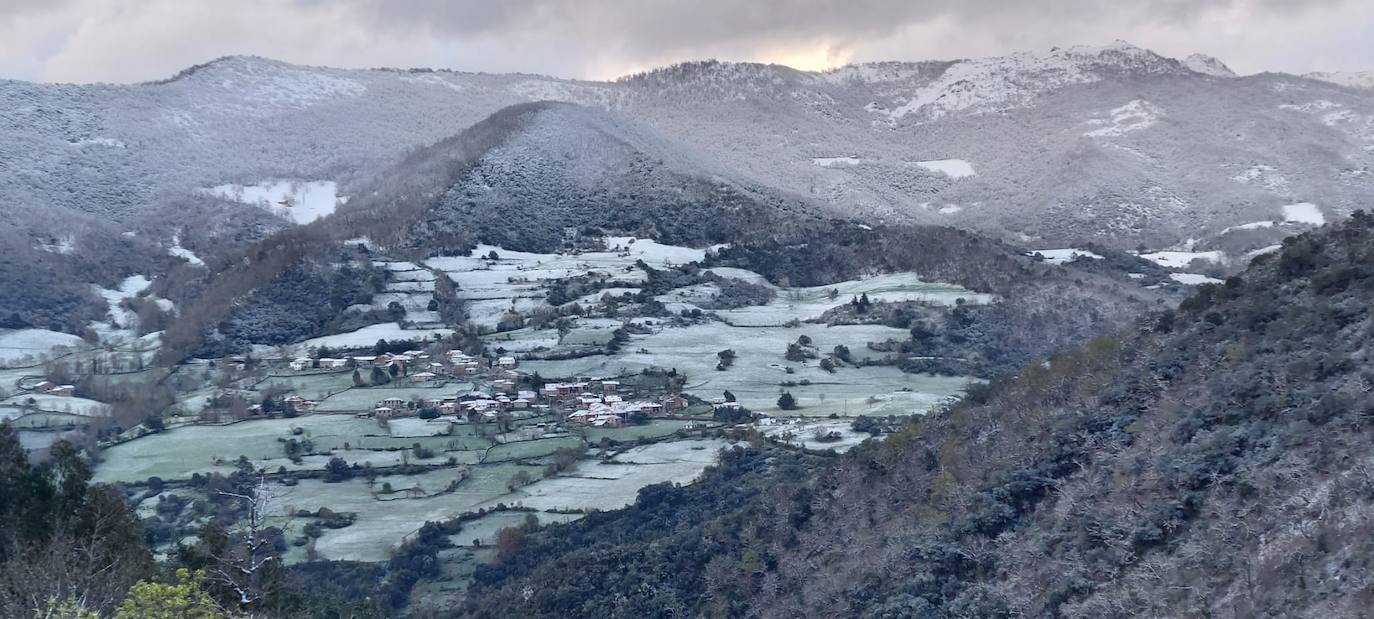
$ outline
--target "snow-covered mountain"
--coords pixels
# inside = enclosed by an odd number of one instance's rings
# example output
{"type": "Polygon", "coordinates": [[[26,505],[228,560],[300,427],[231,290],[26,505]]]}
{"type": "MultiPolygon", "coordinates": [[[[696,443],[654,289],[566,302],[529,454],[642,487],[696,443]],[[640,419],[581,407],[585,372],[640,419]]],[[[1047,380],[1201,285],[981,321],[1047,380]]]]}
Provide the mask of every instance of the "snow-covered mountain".
{"type": "MultiPolygon", "coordinates": [[[[687,63],[607,82],[422,70],[346,70],[297,66],[254,57],[229,57],[191,68],[166,81],[134,85],[58,85],[0,81],[0,204],[12,236],[23,231],[32,247],[48,246],[71,221],[110,226],[107,235],[134,230],[167,248],[201,249],[188,224],[233,210],[235,221],[216,224],[217,236],[285,224],[274,216],[201,190],[227,185],[270,187],[290,182],[334,182],[342,198],[412,149],[450,136],[507,105],[536,100],[568,101],[628,118],[655,132],[674,154],[731,181],[801,197],[819,209],[876,222],[940,223],[972,228],[1028,244],[1051,246],[1090,240],[1120,247],[1162,247],[1213,240],[1229,228],[1282,218],[1284,205],[1309,202],[1333,218],[1360,207],[1374,185],[1374,102],[1366,93],[1310,77],[1270,74],[1236,77],[1220,61],[1197,55],[1178,61],[1121,42],[1101,47],[1077,47],[956,61],[866,63],[818,73],[774,65],[710,62],[687,63]]],[[[1251,226],[1249,236],[1279,233],[1251,226]]]]}

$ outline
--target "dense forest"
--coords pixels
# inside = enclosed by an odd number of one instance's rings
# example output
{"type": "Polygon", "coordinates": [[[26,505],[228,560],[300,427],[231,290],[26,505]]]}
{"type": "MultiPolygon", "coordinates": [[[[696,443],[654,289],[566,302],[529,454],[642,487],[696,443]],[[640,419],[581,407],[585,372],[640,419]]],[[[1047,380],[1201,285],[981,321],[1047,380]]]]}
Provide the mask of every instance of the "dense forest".
{"type": "Polygon", "coordinates": [[[463,611],[472,616],[860,616],[864,617],[1129,616],[1356,616],[1371,605],[1369,575],[1374,552],[1369,540],[1374,491],[1369,451],[1374,379],[1364,359],[1374,332],[1374,219],[1362,212],[1343,225],[1297,237],[1221,285],[1203,287],[1176,310],[1153,313],[1126,330],[979,388],[949,410],[914,419],[881,442],[858,447],[811,476],[789,476],[786,464],[764,450],[740,450],[693,488],[647,488],[630,509],[530,534],[499,564],[480,570],[463,611]]]}

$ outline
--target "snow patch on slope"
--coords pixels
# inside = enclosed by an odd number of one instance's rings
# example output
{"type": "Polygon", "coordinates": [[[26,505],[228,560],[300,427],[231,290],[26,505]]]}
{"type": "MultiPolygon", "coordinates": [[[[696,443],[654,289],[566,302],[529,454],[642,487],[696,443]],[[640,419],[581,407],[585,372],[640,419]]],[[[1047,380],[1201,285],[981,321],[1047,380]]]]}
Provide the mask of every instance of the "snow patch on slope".
{"type": "Polygon", "coordinates": [[[1157,123],[1162,113],[1157,107],[1146,101],[1138,99],[1110,111],[1111,120],[1093,119],[1088,124],[1108,125],[1082,134],[1088,137],[1115,137],[1147,128],[1157,123]]]}
{"type": "Polygon", "coordinates": [[[1182,284],[1187,285],[1217,284],[1222,282],[1222,280],[1204,275],[1191,273],[1172,273],[1168,276],[1175,281],[1182,284]]]}
{"type": "Polygon", "coordinates": [[[1366,89],[1374,89],[1374,72],[1364,71],[1360,72],[1316,72],[1305,74],[1304,77],[1348,87],[1366,89]]]}
{"type": "Polygon", "coordinates": [[[1283,206],[1284,221],[1292,223],[1303,223],[1318,226],[1324,225],[1326,221],[1324,216],[1317,205],[1305,202],[1303,203],[1292,204],[1283,206]]]}
{"type": "Polygon", "coordinates": [[[1189,70],[1199,73],[1216,77],[1235,77],[1236,75],[1231,69],[1215,57],[1202,54],[1192,54],[1182,61],[1189,70]]]}
{"type": "Polygon", "coordinates": [[[1138,256],[1167,268],[1182,268],[1187,266],[1192,262],[1199,259],[1219,264],[1224,264],[1226,260],[1225,252],[1219,251],[1195,252],[1188,251],[1162,251],[1142,254],[1138,256]]]}
{"type": "Polygon", "coordinates": [[[1156,62],[1162,60],[1149,51],[1119,41],[1114,45],[1102,47],[1074,47],[1052,50],[1049,54],[1019,53],[1006,56],[958,61],[950,66],[938,77],[912,94],[906,102],[890,110],[873,109],[894,119],[900,119],[910,114],[921,113],[933,119],[942,117],[952,112],[969,110],[981,112],[1029,105],[1037,94],[1068,85],[1090,83],[1102,80],[1101,69],[1144,68],[1153,72],[1165,71],[1178,66],[1156,62]]]}
{"type": "Polygon", "coordinates": [[[1238,225],[1226,227],[1217,234],[1223,235],[1233,231],[1248,230],[1271,228],[1276,224],[1272,221],[1264,220],[1266,221],[1259,221],[1238,225]]]}
{"type": "Polygon", "coordinates": [[[1066,248],[1062,249],[1047,249],[1033,250],[1029,255],[1033,256],[1038,254],[1044,258],[1045,263],[1058,265],[1068,263],[1080,258],[1095,259],[1102,259],[1103,256],[1086,250],[1071,248],[1066,248]]]}
{"type": "Polygon", "coordinates": [[[84,347],[84,342],[78,336],[42,329],[22,329],[0,332],[0,365],[7,365],[29,359],[33,359],[57,347],[74,348],[78,349],[84,347]]]}
{"type": "Polygon", "coordinates": [[[847,157],[813,157],[811,162],[815,165],[828,168],[833,167],[843,167],[856,166],[864,162],[858,157],[849,156],[847,157]]]}
{"type": "Polygon", "coordinates": [[[126,144],[119,140],[107,137],[95,137],[80,140],[72,143],[77,146],[100,146],[112,148],[126,148],[126,144]]]}
{"type": "Polygon", "coordinates": [[[169,254],[175,257],[181,258],[194,265],[199,266],[204,266],[204,262],[192,251],[186,248],[182,247],[178,236],[173,236],[172,244],[167,250],[169,254]]]}
{"type": "Polygon", "coordinates": [[[977,175],[974,168],[968,161],[961,159],[946,159],[942,160],[932,160],[911,162],[911,164],[934,172],[941,173],[952,178],[958,179],[977,175]]]}
{"type": "Polygon", "coordinates": [[[268,181],[248,186],[230,184],[220,185],[203,191],[210,195],[263,208],[299,224],[305,224],[333,213],[337,206],[346,202],[346,197],[338,196],[336,184],[332,181],[268,181]]]}
{"type": "Polygon", "coordinates": [[[1274,167],[1262,164],[1255,164],[1230,179],[1242,184],[1258,183],[1266,189],[1273,192],[1283,192],[1287,190],[1289,182],[1285,177],[1278,173],[1274,167]]]}

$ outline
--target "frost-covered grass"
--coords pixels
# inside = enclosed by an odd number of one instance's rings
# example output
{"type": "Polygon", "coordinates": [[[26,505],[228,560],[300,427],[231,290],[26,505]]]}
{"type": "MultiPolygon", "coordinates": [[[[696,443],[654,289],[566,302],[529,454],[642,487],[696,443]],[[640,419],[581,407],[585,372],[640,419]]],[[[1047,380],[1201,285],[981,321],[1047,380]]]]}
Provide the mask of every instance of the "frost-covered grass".
{"type": "Polygon", "coordinates": [[[353,387],[352,376],[352,369],[342,371],[315,371],[311,373],[275,376],[269,376],[259,383],[257,387],[259,391],[268,386],[279,386],[286,387],[292,393],[308,399],[322,400],[330,395],[342,392],[353,387]]]}
{"type": "Polygon", "coordinates": [[[508,352],[527,352],[542,349],[552,349],[560,344],[560,335],[557,329],[538,329],[524,328],[488,335],[483,338],[484,342],[493,349],[501,348],[508,352]]]}
{"type": "Polygon", "coordinates": [[[531,440],[500,444],[491,448],[483,459],[483,463],[505,462],[535,458],[551,455],[560,448],[576,448],[582,444],[580,439],[570,436],[557,437],[531,440]]]}
{"type": "Polygon", "coordinates": [[[26,450],[30,451],[47,449],[60,440],[77,438],[81,431],[19,430],[18,435],[21,446],[26,450]]]}
{"type": "Polygon", "coordinates": [[[771,283],[762,275],[753,271],[739,268],[729,267],[712,267],[703,271],[715,274],[725,278],[736,279],[750,283],[771,286],[771,283]]]}
{"type": "Polygon", "coordinates": [[[837,420],[804,418],[793,419],[765,419],[758,425],[763,434],[791,445],[820,450],[831,449],[842,453],[871,438],[868,433],[856,432],[851,429],[851,421],[846,419],[837,420]],[[834,433],[839,435],[838,440],[820,440],[816,438],[818,432],[824,435],[834,433]]]}
{"type": "Polygon", "coordinates": [[[472,546],[476,540],[482,545],[489,546],[495,544],[497,535],[501,529],[523,525],[530,516],[534,516],[540,524],[566,523],[582,518],[583,514],[519,511],[500,511],[489,513],[477,519],[464,522],[460,532],[450,536],[450,540],[457,546],[472,546]]]}
{"type": "Polygon", "coordinates": [[[431,340],[436,336],[445,337],[454,333],[453,329],[443,328],[417,329],[403,329],[399,323],[392,322],[372,325],[347,333],[317,337],[302,342],[297,346],[303,349],[316,348],[323,346],[334,348],[352,349],[371,348],[380,338],[389,341],[412,340],[431,340]]]}
{"type": "Polygon", "coordinates": [[[304,224],[332,214],[338,205],[347,200],[338,196],[336,184],[331,181],[266,181],[258,184],[246,186],[230,184],[220,185],[203,191],[210,195],[262,208],[299,224],[304,224]]]}
{"type": "Polygon", "coordinates": [[[96,467],[95,480],[109,482],[140,481],[156,475],[165,479],[185,479],[197,472],[227,472],[233,469],[234,462],[241,455],[253,460],[269,460],[285,457],[284,445],[277,439],[308,438],[314,443],[316,451],[344,448],[344,442],[358,447],[357,437],[384,432],[371,420],[345,415],[309,415],[291,419],[252,420],[223,426],[186,426],[139,438],[110,448],[101,453],[102,460],[96,467]],[[302,428],[302,434],[294,434],[294,428],[302,428]]]}
{"type": "Polygon", "coordinates": [[[279,496],[272,502],[272,512],[279,523],[287,523],[295,536],[308,520],[287,516],[298,509],[314,511],[322,507],[358,514],[353,525],[340,529],[325,529],[324,535],[317,540],[316,548],[323,558],[335,560],[384,561],[392,550],[427,521],[442,521],[466,512],[475,511],[477,506],[508,492],[506,483],[520,467],[513,465],[467,467],[467,477],[454,492],[440,493],[463,474],[456,468],[446,468],[415,475],[380,476],[370,488],[366,480],[357,478],[336,483],[328,483],[321,480],[302,480],[295,487],[274,487],[279,496]],[[393,494],[380,494],[383,484],[391,484],[393,494]],[[407,493],[411,489],[418,490],[414,495],[407,493]]]}
{"type": "Polygon", "coordinates": [[[881,275],[861,280],[848,281],[826,286],[778,289],[773,299],[767,305],[715,311],[717,315],[730,324],[740,326],[775,326],[785,324],[792,320],[811,320],[819,318],[827,311],[849,302],[856,297],[867,294],[871,301],[906,302],[911,301],[951,306],[961,299],[970,304],[984,304],[993,301],[993,295],[973,292],[957,285],[925,282],[912,272],[881,275]]]}
{"type": "MultiPolygon", "coordinates": [[[[447,395],[453,395],[458,392],[458,387],[445,384],[441,380],[408,386],[397,387],[389,386],[353,388],[330,396],[319,403],[318,411],[327,412],[346,412],[369,411],[376,407],[377,403],[387,398],[400,398],[408,402],[417,399],[437,400],[447,395]]],[[[363,372],[363,378],[367,379],[369,373],[363,372]]]]}
{"type": "Polygon", "coordinates": [[[846,325],[831,327],[806,323],[796,328],[770,327],[748,328],[713,322],[682,328],[664,328],[652,334],[632,336],[617,355],[555,361],[528,360],[522,363],[522,369],[547,377],[612,376],[635,373],[647,368],[674,368],[687,375],[686,392],[705,398],[718,397],[725,389],[734,393],[742,404],[755,411],[791,415],[919,414],[963,391],[969,379],[908,374],[889,366],[856,368],[840,366],[833,375],[820,369],[815,359],[801,364],[784,360],[787,344],[806,334],[820,352],[828,352],[838,344],[846,345],[857,359],[868,355],[867,342],[909,338],[907,331],[876,325],[846,325]],[[799,400],[803,408],[795,413],[780,412],[775,405],[783,382],[799,383],[785,388],[799,400]],[[717,352],[727,348],[736,351],[736,360],[729,370],[716,371],[717,352]]]}
{"type": "Polygon", "coordinates": [[[489,500],[484,506],[490,508],[499,503],[543,510],[592,509],[606,510],[624,507],[633,503],[641,487],[666,482],[686,484],[696,480],[704,469],[717,461],[719,451],[727,442],[720,440],[688,440],[657,443],[636,447],[620,454],[610,463],[593,460],[583,460],[569,473],[549,479],[544,479],[510,493],[489,500]]]}
{"type": "Polygon", "coordinates": [[[67,413],[85,417],[100,417],[107,416],[110,411],[110,405],[100,402],[83,398],[39,394],[21,393],[0,401],[0,405],[20,407],[27,407],[36,411],[67,413]]]}
{"type": "Polygon", "coordinates": [[[504,316],[511,311],[526,315],[538,309],[547,305],[541,298],[532,298],[522,297],[482,300],[468,302],[465,307],[468,317],[468,321],[476,325],[492,329],[496,328],[504,316]]]}
{"type": "Polygon", "coordinates": [[[437,419],[433,420],[426,420],[415,417],[389,419],[387,422],[388,430],[391,436],[399,438],[422,437],[428,437],[446,435],[451,431],[453,425],[450,421],[437,419]]]}
{"type": "Polygon", "coordinates": [[[642,425],[632,425],[615,428],[589,428],[584,431],[586,440],[590,443],[596,444],[603,438],[609,438],[616,441],[632,441],[644,438],[659,438],[672,435],[687,425],[690,421],[675,419],[656,419],[642,425]]]}

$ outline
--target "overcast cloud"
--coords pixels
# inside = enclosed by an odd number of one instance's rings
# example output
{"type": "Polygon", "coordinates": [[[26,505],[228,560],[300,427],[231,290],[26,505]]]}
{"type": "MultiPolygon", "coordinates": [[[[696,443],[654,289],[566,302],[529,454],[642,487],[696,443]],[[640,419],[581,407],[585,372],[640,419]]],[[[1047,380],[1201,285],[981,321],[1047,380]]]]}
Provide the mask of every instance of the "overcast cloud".
{"type": "Polygon", "coordinates": [[[1079,44],[1105,44],[1119,38],[1176,58],[1199,52],[1216,56],[1240,73],[1374,70],[1374,0],[689,0],[456,0],[0,0],[0,77],[41,81],[84,82],[129,82],[165,78],[190,65],[231,54],[251,54],[304,64],[349,67],[430,67],[493,72],[518,71],[601,80],[679,61],[710,58],[775,62],[812,70],[858,61],[948,59],[1079,44]]]}

